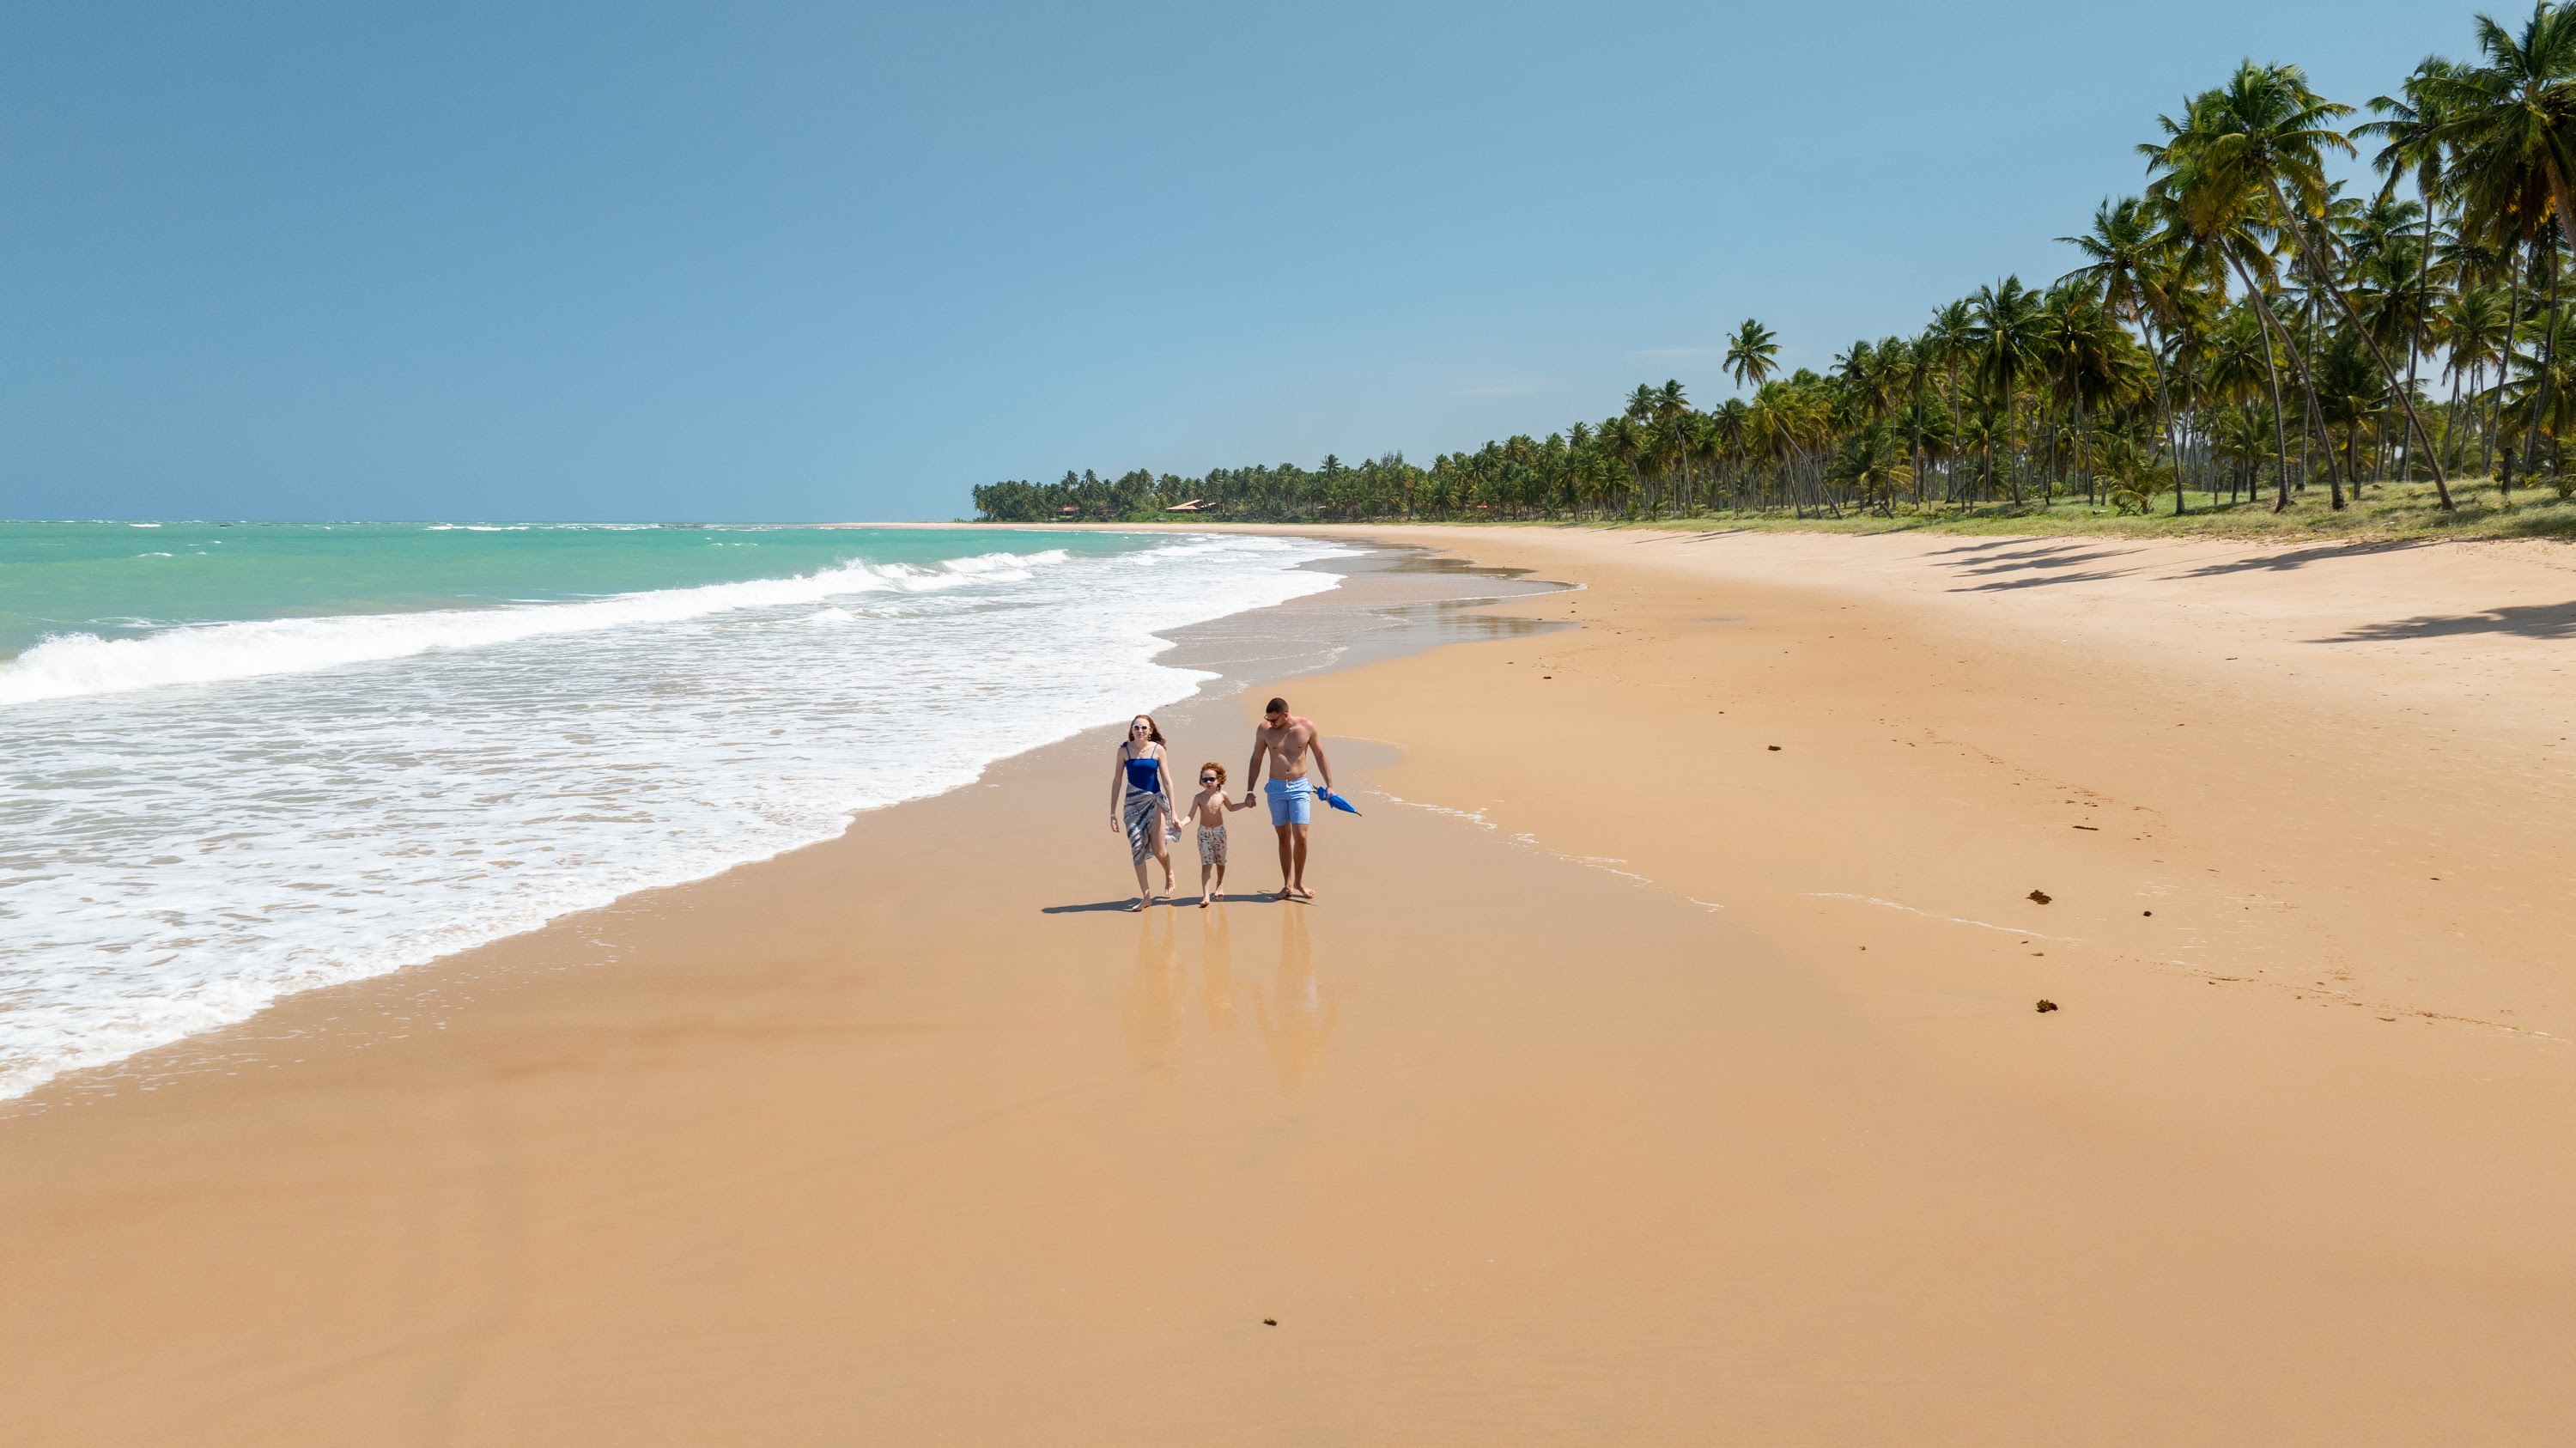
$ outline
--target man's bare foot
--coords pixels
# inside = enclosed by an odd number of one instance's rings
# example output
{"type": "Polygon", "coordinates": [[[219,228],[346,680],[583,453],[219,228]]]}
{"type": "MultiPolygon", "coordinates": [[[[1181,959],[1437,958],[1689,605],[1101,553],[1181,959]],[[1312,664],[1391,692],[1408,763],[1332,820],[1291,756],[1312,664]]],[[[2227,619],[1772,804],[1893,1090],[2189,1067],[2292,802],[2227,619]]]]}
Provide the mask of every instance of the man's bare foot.
{"type": "Polygon", "coordinates": [[[1280,902],[1289,902],[1295,898],[1292,888],[1283,885],[1272,898],[1280,902]]]}
{"type": "Polygon", "coordinates": [[[1310,903],[1315,902],[1316,896],[1312,890],[1301,885],[1293,887],[1295,898],[1310,903]]]}
{"type": "Polygon", "coordinates": [[[1129,913],[1140,912],[1146,909],[1149,902],[1145,897],[1141,896],[1126,908],[1129,913]]]}

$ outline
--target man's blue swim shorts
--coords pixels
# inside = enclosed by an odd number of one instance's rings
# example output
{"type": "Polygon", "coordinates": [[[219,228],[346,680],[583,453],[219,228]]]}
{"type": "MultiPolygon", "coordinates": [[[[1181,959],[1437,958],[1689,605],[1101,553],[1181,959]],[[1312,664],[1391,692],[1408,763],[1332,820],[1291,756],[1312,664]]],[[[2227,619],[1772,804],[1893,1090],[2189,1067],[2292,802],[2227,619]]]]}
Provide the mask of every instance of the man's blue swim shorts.
{"type": "Polygon", "coordinates": [[[1316,787],[1311,777],[1282,781],[1274,778],[1266,782],[1266,793],[1273,826],[1310,823],[1316,787]]]}

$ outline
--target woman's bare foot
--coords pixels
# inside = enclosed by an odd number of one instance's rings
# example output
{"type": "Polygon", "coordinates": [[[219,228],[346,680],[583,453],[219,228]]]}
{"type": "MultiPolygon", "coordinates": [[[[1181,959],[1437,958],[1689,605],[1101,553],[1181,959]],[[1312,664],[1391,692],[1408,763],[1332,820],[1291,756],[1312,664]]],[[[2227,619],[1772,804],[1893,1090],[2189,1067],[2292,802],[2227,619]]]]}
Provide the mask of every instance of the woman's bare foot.
{"type": "Polygon", "coordinates": [[[1129,913],[1140,912],[1146,909],[1149,902],[1145,897],[1140,896],[1126,908],[1129,913]]]}
{"type": "Polygon", "coordinates": [[[1315,893],[1309,888],[1300,885],[1293,888],[1293,897],[1307,903],[1313,903],[1316,898],[1315,893]]]}
{"type": "Polygon", "coordinates": [[[1207,908],[1212,902],[1213,896],[1204,893],[1199,903],[1201,909],[1207,908]]]}
{"type": "Polygon", "coordinates": [[[1272,898],[1283,903],[1291,901],[1296,897],[1291,887],[1283,885],[1272,898]]]}

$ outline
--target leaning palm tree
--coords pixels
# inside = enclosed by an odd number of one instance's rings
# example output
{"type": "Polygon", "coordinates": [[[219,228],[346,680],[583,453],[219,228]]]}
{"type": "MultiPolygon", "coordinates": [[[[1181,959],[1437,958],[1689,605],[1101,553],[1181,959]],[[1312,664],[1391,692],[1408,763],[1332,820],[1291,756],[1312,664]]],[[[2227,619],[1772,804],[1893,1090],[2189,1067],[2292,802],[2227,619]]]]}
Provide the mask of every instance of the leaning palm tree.
{"type": "Polygon", "coordinates": [[[1777,372],[1778,347],[1775,333],[1755,320],[1747,319],[1729,340],[1723,365],[1740,387],[1759,388],[1777,372]]]}
{"type": "MultiPolygon", "coordinates": [[[[2224,87],[2195,99],[2185,127],[2166,122],[2171,138],[2165,146],[2148,148],[2151,160],[2169,176],[2194,176],[2208,206],[2221,215],[2254,203],[2264,227],[2287,239],[2296,251],[2311,290],[2322,292],[2355,330],[2364,323],[2336,279],[2335,235],[2325,223],[2335,199],[2325,172],[2326,153],[2355,154],[2352,144],[2332,123],[2353,109],[2324,99],[2308,87],[2303,70],[2292,65],[2258,65],[2248,59],[2224,87]]],[[[2445,507],[2449,506],[2447,486],[2412,401],[2374,339],[2361,329],[2361,341],[2404,409],[2413,445],[2421,445],[2445,507]]]]}
{"type": "Polygon", "coordinates": [[[2270,295],[2277,278],[2278,247],[2241,172],[2208,165],[2198,141],[2224,124],[2205,117],[2222,106],[2218,92],[2206,92],[2187,101],[2184,121],[2158,116],[2166,141],[2139,145],[2153,174],[2146,196],[2168,219],[2168,226],[2194,266],[2235,273],[2264,337],[2258,355],[2263,363],[2275,437],[2271,456],[2276,464],[2276,510],[2287,508],[2290,500],[2289,458],[2276,352],[2285,352],[2303,391],[2307,388],[2307,369],[2295,341],[2271,306],[2270,295]]]}
{"type": "Polygon", "coordinates": [[[2453,157],[2451,172],[2467,217],[2484,228],[2517,214],[2534,226],[2544,214],[2576,215],[2576,10],[2540,0],[2518,36],[2482,14],[2475,25],[2485,65],[2447,68],[2425,77],[2421,101],[2434,115],[2429,143],[2449,148],[2453,157]]]}

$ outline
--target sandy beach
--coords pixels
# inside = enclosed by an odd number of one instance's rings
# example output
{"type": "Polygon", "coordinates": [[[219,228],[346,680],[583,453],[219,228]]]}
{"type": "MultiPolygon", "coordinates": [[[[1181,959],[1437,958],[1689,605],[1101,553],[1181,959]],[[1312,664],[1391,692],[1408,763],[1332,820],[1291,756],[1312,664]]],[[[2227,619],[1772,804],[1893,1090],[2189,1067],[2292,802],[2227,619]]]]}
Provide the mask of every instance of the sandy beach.
{"type": "MultiPolygon", "coordinates": [[[[26,1444],[1243,1443],[2547,1444],[2576,1416],[2576,983],[2570,980],[2576,554],[2545,544],[2289,550],[2218,544],[1380,527],[1342,532],[1580,586],[1439,616],[1437,643],[1278,685],[1332,740],[1338,781],[1365,813],[1317,825],[1313,906],[1277,905],[1262,816],[1237,814],[1229,902],[1122,914],[1128,864],[1100,806],[1114,726],[1004,762],[969,789],[860,815],[843,838],[398,974],[294,997],[253,1020],[0,1105],[0,1440],[26,1444]]],[[[1265,679],[1164,713],[1176,759],[1242,768],[1265,679]]]]}

